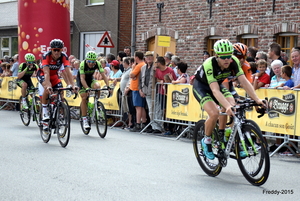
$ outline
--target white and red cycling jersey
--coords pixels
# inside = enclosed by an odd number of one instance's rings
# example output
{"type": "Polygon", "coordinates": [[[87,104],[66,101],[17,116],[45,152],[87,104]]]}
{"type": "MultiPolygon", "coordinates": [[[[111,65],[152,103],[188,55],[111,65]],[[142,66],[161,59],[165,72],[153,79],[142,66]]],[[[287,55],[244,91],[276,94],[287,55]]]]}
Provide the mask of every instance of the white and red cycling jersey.
{"type": "Polygon", "coordinates": [[[60,57],[56,60],[53,59],[51,54],[53,53],[50,51],[46,53],[43,56],[42,64],[40,69],[38,75],[41,79],[39,79],[41,83],[44,81],[44,75],[43,68],[45,67],[49,67],[50,73],[50,81],[52,85],[53,86],[54,86],[61,82],[59,78],[58,73],[60,71],[65,71],[63,70],[67,67],[70,67],[70,63],[68,59],[68,56],[63,52],[62,52],[60,57]]]}

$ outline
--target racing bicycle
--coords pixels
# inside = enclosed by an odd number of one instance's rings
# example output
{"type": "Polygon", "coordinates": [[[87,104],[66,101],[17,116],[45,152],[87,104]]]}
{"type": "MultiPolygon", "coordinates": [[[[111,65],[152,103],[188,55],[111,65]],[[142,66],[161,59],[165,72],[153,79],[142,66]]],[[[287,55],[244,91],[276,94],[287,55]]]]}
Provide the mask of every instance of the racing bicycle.
{"type": "Polygon", "coordinates": [[[25,98],[27,103],[28,108],[26,110],[23,106],[22,97],[22,95],[19,100],[20,110],[20,117],[24,125],[27,126],[30,124],[31,118],[32,116],[32,120],[36,122],[39,127],[39,115],[41,104],[40,98],[37,96],[36,96],[38,92],[38,88],[34,88],[32,89],[27,90],[25,98]]]}
{"type": "MultiPolygon", "coordinates": [[[[223,167],[226,167],[228,158],[236,159],[239,167],[244,176],[252,185],[259,186],[264,184],[268,179],[270,168],[270,161],[268,151],[268,145],[263,137],[260,129],[254,121],[246,119],[245,110],[253,108],[253,106],[260,106],[250,99],[246,99],[237,101],[235,116],[233,118],[233,124],[231,128],[232,131],[228,139],[228,142],[224,142],[224,136],[219,136],[218,131],[218,126],[217,124],[212,134],[212,150],[215,156],[215,160],[210,160],[205,155],[201,143],[201,141],[205,134],[204,130],[205,128],[205,120],[198,121],[195,126],[193,138],[193,146],[195,155],[200,166],[207,175],[214,177],[220,174],[223,167]]],[[[261,108],[257,112],[261,114],[257,117],[262,117],[265,113],[265,109],[261,108]]],[[[226,115],[228,114],[220,112],[220,115],[226,115]]]]}
{"type": "Polygon", "coordinates": [[[104,106],[102,102],[98,101],[100,92],[109,89],[88,89],[87,92],[89,92],[87,98],[87,120],[90,127],[90,128],[86,129],[85,127],[84,129],[81,108],[80,111],[80,123],[82,130],[85,135],[88,135],[90,131],[91,127],[93,121],[96,125],[97,131],[100,137],[103,138],[106,136],[107,130],[107,120],[106,111],[104,106]],[[89,102],[89,96],[94,97],[93,103],[89,102]]]}
{"type": "MultiPolygon", "coordinates": [[[[48,107],[49,115],[50,119],[46,122],[42,121],[42,108],[41,106],[40,113],[40,126],[39,124],[40,129],[40,133],[42,140],[46,143],[48,143],[51,137],[51,133],[56,134],[59,142],[62,147],[66,147],[68,144],[70,136],[70,112],[69,107],[67,101],[63,97],[61,92],[67,90],[71,91],[72,90],[71,86],[66,88],[53,88],[53,94],[49,94],[49,97],[47,98],[48,102],[48,107]]],[[[77,94],[76,92],[74,99],[78,98],[77,97],[77,94]]]]}

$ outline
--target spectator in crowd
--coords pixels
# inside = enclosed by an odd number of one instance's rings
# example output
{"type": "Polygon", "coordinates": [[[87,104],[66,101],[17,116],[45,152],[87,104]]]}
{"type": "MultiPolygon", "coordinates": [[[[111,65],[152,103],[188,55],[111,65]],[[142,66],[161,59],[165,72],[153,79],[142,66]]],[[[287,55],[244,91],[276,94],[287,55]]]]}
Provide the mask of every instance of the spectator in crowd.
{"type": "Polygon", "coordinates": [[[171,60],[173,55],[174,54],[170,52],[166,52],[164,57],[166,65],[166,66],[171,67],[171,60]]]}
{"type": "Polygon", "coordinates": [[[124,49],[124,53],[125,52],[127,57],[131,57],[131,47],[130,46],[126,46],[124,49]]]}
{"type": "Polygon", "coordinates": [[[262,51],[258,51],[256,54],[255,61],[257,61],[261,59],[264,59],[267,63],[268,59],[268,54],[266,52],[262,51]]]}
{"type": "MultiPolygon", "coordinates": [[[[281,58],[281,46],[277,43],[273,43],[269,46],[268,53],[268,58],[272,60],[272,61],[276,60],[280,60],[283,64],[283,65],[287,65],[287,62],[281,58]]],[[[270,72],[270,77],[272,78],[274,75],[274,73],[271,67],[270,72]]]]}
{"type": "Polygon", "coordinates": [[[249,62],[252,61],[256,61],[254,60],[257,52],[258,51],[256,47],[250,46],[249,48],[248,46],[247,59],[245,59],[249,62]]]}
{"type": "Polygon", "coordinates": [[[210,55],[208,51],[204,51],[203,54],[203,63],[208,57],[209,59],[210,55]]]}
{"type": "Polygon", "coordinates": [[[171,66],[170,66],[173,70],[177,78],[178,78],[179,74],[177,72],[177,65],[180,61],[180,58],[178,56],[174,55],[173,55],[171,59],[171,66]]]}
{"type": "Polygon", "coordinates": [[[10,70],[11,64],[7,63],[2,63],[1,65],[3,72],[1,75],[1,77],[7,77],[11,76],[11,71],[10,70]]]}
{"type": "Polygon", "coordinates": [[[283,65],[283,63],[279,60],[274,60],[271,64],[271,68],[274,73],[273,77],[271,79],[270,84],[265,86],[265,87],[269,87],[273,88],[280,85],[281,83],[285,83],[285,78],[284,80],[281,76],[281,68],[283,65]]]}
{"type": "Polygon", "coordinates": [[[114,85],[121,80],[122,72],[119,68],[119,62],[117,60],[113,60],[110,64],[111,65],[111,69],[108,79],[111,81],[113,81],[114,85]]]}
{"type": "Polygon", "coordinates": [[[120,84],[120,88],[122,95],[122,104],[123,112],[127,114],[128,116],[128,129],[132,128],[133,123],[132,122],[132,115],[130,112],[128,104],[128,97],[127,99],[128,90],[130,83],[130,72],[131,74],[130,58],[128,57],[123,57],[123,61],[124,71],[121,77],[120,84]]]}
{"type": "Polygon", "coordinates": [[[119,68],[122,72],[124,71],[123,62],[123,58],[127,56],[125,52],[123,51],[119,51],[118,54],[117,59],[119,62],[120,63],[119,68]]]}
{"type": "Polygon", "coordinates": [[[251,71],[252,75],[256,73],[257,71],[257,64],[254,62],[249,62],[251,69],[251,71]]]}
{"type": "Polygon", "coordinates": [[[187,73],[186,72],[188,67],[186,63],[182,62],[179,62],[178,65],[178,71],[179,77],[175,80],[172,80],[172,78],[173,77],[169,75],[171,74],[168,74],[171,80],[173,81],[170,82],[173,84],[177,84],[181,83],[184,84],[189,83],[189,77],[187,73]]]}
{"type": "Polygon", "coordinates": [[[294,87],[292,88],[300,88],[300,49],[298,49],[294,48],[292,51],[291,55],[291,59],[294,65],[293,66],[293,75],[294,87]]]}
{"type": "Polygon", "coordinates": [[[265,87],[266,84],[270,84],[270,80],[269,75],[265,72],[267,69],[267,63],[266,61],[261,59],[257,63],[257,68],[258,72],[252,77],[254,77],[253,86],[255,90],[260,88],[261,87],[265,87]]]}
{"type": "Polygon", "coordinates": [[[289,59],[287,53],[283,51],[281,51],[281,56],[280,54],[281,58],[285,61],[288,62],[289,59]]]}
{"type": "Polygon", "coordinates": [[[275,88],[282,87],[284,87],[282,88],[286,90],[288,89],[292,89],[290,88],[294,87],[294,83],[292,79],[291,80],[292,72],[292,67],[288,65],[286,65],[281,67],[281,77],[287,81],[285,83],[281,83],[281,84],[275,87],[275,88]]]}
{"type": "Polygon", "coordinates": [[[18,76],[19,64],[18,60],[19,58],[18,54],[15,54],[13,58],[14,62],[11,69],[12,75],[13,77],[17,77],[18,76]]]}
{"type": "MultiPolygon", "coordinates": [[[[101,65],[104,69],[104,73],[106,76],[107,77],[109,76],[111,71],[110,67],[107,67],[106,64],[106,59],[101,57],[98,57],[97,60],[99,61],[101,65]]],[[[95,76],[94,74],[95,79],[100,80],[102,80],[103,79],[100,73],[96,72],[95,71],[95,76]]]]}
{"type": "MultiPolygon", "coordinates": [[[[145,58],[146,64],[142,66],[139,81],[139,88],[140,96],[146,98],[146,102],[148,107],[148,112],[151,122],[153,119],[154,113],[154,105],[153,103],[154,99],[152,93],[153,88],[155,84],[154,79],[155,74],[154,63],[154,56],[152,51],[147,51],[145,54],[145,58]]],[[[160,130],[160,129],[159,125],[155,122],[153,122],[145,131],[145,132],[150,133],[154,132],[156,130],[160,130]]]]}
{"type": "MultiPolygon", "coordinates": [[[[160,119],[164,117],[164,113],[166,108],[166,98],[167,100],[166,92],[164,89],[164,77],[167,73],[174,81],[176,78],[176,76],[172,68],[166,66],[165,58],[160,56],[156,58],[156,69],[155,76],[160,84],[159,86],[158,84],[158,89],[156,98],[155,109],[156,109],[155,114],[155,119],[160,119]]],[[[161,130],[156,130],[158,131],[154,131],[154,133],[159,133],[163,131],[161,130]]],[[[162,123],[160,123],[160,127],[163,128],[162,123]]]]}
{"type": "Polygon", "coordinates": [[[76,79],[77,77],[78,71],[79,73],[80,60],[76,59],[75,60],[73,63],[73,68],[72,73],[73,79],[76,79]]]}
{"type": "Polygon", "coordinates": [[[115,60],[115,55],[111,53],[109,53],[108,55],[107,53],[106,59],[107,63],[106,66],[109,67],[110,67],[110,63],[114,60],[115,60]]]}
{"type": "Polygon", "coordinates": [[[144,56],[143,52],[136,51],[134,54],[134,57],[136,65],[132,68],[132,70],[130,74],[130,78],[132,78],[130,85],[130,89],[132,90],[133,105],[135,106],[136,112],[136,124],[133,129],[129,130],[132,132],[140,132],[143,128],[143,127],[146,123],[147,119],[146,118],[145,104],[146,102],[145,98],[140,96],[139,89],[139,79],[142,66],[144,66],[145,65],[144,60],[144,56]]]}

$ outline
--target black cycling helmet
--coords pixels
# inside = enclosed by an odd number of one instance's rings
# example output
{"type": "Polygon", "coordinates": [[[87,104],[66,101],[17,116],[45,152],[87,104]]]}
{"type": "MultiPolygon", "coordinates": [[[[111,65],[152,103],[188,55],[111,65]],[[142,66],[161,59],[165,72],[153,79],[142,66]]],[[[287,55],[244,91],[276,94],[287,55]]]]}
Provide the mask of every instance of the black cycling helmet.
{"type": "Polygon", "coordinates": [[[53,48],[58,48],[62,49],[64,46],[64,44],[62,40],[58,39],[53,39],[50,43],[50,47],[53,48]]]}

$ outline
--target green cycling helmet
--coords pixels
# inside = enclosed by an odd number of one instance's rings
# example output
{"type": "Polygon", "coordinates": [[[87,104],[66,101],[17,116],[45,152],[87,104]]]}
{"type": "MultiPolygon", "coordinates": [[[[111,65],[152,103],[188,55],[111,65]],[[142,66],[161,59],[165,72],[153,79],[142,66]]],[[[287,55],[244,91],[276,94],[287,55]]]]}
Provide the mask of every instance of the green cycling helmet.
{"type": "Polygon", "coordinates": [[[88,60],[96,60],[97,58],[97,56],[95,52],[93,51],[88,51],[86,54],[85,59],[88,60]]]}
{"type": "Polygon", "coordinates": [[[35,56],[31,53],[27,53],[25,56],[26,63],[27,62],[31,62],[35,61],[35,56]]]}
{"type": "Polygon", "coordinates": [[[217,55],[222,54],[232,54],[234,50],[232,43],[228,40],[226,39],[222,39],[217,41],[216,41],[214,45],[214,50],[217,55]]]}

